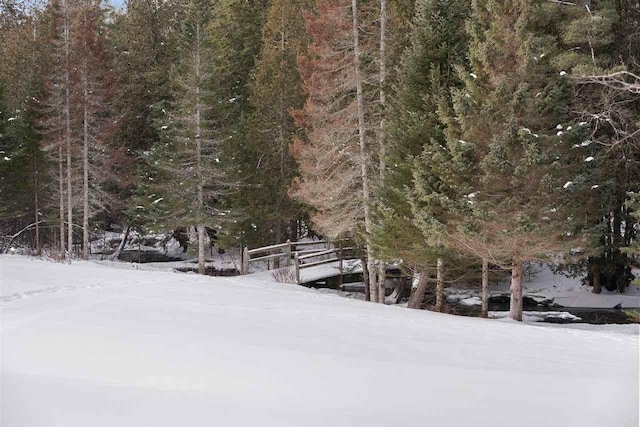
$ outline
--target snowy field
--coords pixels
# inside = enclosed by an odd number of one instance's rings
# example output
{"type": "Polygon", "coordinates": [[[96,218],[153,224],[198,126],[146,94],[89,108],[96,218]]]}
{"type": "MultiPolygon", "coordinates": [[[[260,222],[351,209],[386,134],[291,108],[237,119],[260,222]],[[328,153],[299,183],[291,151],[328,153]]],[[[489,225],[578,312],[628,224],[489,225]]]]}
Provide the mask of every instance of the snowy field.
{"type": "Polygon", "coordinates": [[[46,426],[412,426],[639,426],[639,382],[638,325],[566,327],[460,317],[361,302],[290,285],[274,283],[267,273],[231,278],[201,277],[190,274],[135,270],[80,262],[67,265],[14,256],[1,256],[0,261],[1,358],[0,419],[1,426],[37,425],[46,426]]]}

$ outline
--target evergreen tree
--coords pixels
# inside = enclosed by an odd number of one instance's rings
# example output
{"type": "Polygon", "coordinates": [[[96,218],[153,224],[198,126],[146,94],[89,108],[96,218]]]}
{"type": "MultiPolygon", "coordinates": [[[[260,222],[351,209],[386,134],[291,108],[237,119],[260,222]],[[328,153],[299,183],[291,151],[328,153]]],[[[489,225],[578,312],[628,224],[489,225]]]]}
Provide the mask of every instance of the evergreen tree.
{"type": "MultiPolygon", "coordinates": [[[[467,2],[422,0],[416,3],[416,9],[409,46],[403,56],[390,115],[392,123],[385,170],[382,183],[377,189],[380,202],[376,217],[376,243],[380,252],[389,259],[402,259],[405,264],[425,276],[429,267],[435,270],[437,259],[452,253],[438,246],[438,231],[428,227],[420,228],[418,219],[414,216],[411,205],[414,166],[420,168],[425,176],[433,160],[429,153],[436,152],[445,144],[444,125],[438,116],[438,109],[450,104],[449,89],[461,85],[453,68],[457,65],[463,65],[467,52],[467,37],[463,27],[470,8],[467,2]],[[428,154],[418,158],[423,150],[428,154]]],[[[426,204],[420,204],[417,214],[420,218],[435,214],[426,204]]],[[[437,176],[430,176],[430,184],[436,186],[435,192],[441,191],[437,176]]],[[[461,267],[465,264],[458,261],[454,264],[461,267]]],[[[442,305],[442,296],[440,291],[439,301],[442,305]]]]}
{"type": "Polygon", "coordinates": [[[105,184],[110,178],[108,167],[111,163],[107,159],[110,154],[106,143],[111,134],[109,96],[113,89],[112,85],[113,77],[108,71],[112,68],[110,52],[105,39],[104,16],[98,3],[88,2],[78,8],[72,42],[73,49],[72,60],[75,65],[73,78],[76,89],[75,102],[76,106],[74,123],[78,130],[75,135],[81,140],[82,154],[82,229],[83,233],[82,246],[82,258],[87,260],[89,253],[89,220],[99,211],[103,211],[114,205],[109,194],[105,190],[105,184]]]}
{"type": "Polygon", "coordinates": [[[173,102],[167,105],[166,113],[161,130],[165,133],[161,143],[149,150],[147,155],[152,171],[148,176],[150,183],[145,183],[135,208],[151,218],[155,227],[170,228],[181,226],[196,226],[198,235],[198,270],[200,274],[205,274],[205,244],[207,227],[217,229],[223,212],[218,211],[218,202],[225,184],[225,177],[218,164],[221,148],[219,139],[215,138],[208,116],[210,93],[207,89],[214,77],[210,72],[208,59],[210,38],[208,33],[211,10],[207,0],[193,0],[188,4],[185,20],[182,24],[181,38],[179,45],[180,59],[172,71],[173,102]]]}
{"type": "Polygon", "coordinates": [[[24,3],[24,11],[10,7],[2,12],[13,16],[12,21],[0,29],[2,41],[0,48],[0,86],[2,93],[0,103],[4,103],[0,120],[5,128],[0,130],[1,159],[0,166],[1,171],[0,198],[0,229],[11,234],[20,231],[25,233],[17,237],[31,236],[29,240],[22,240],[31,246],[35,253],[39,253],[42,245],[41,223],[45,220],[43,209],[47,204],[47,161],[40,147],[42,136],[38,128],[39,117],[38,104],[42,94],[41,73],[47,69],[42,58],[41,32],[37,20],[37,15],[29,15],[24,3]]]}
{"type": "Polygon", "coordinates": [[[215,107],[211,112],[211,119],[215,125],[218,137],[224,141],[222,154],[220,160],[222,165],[235,188],[224,201],[225,209],[235,213],[235,217],[220,235],[222,245],[258,245],[269,243],[272,237],[269,226],[259,226],[262,219],[255,216],[263,205],[264,193],[260,193],[260,198],[256,201],[254,188],[260,172],[254,143],[251,138],[256,135],[249,120],[252,115],[251,83],[255,73],[256,60],[259,56],[261,47],[261,30],[266,21],[268,0],[222,0],[214,4],[212,20],[210,26],[211,39],[215,41],[211,49],[212,72],[216,75],[216,82],[210,87],[212,103],[215,107]]]}
{"type": "MultiPolygon", "coordinates": [[[[115,146],[124,148],[121,152],[121,161],[114,165],[119,177],[118,182],[113,185],[112,192],[119,193],[121,199],[125,199],[131,196],[138,186],[144,186],[148,171],[143,153],[160,142],[160,129],[156,122],[162,115],[163,102],[172,100],[169,72],[177,60],[177,34],[184,12],[183,1],[128,0],[125,12],[116,16],[110,34],[114,44],[114,61],[118,84],[114,93],[113,107],[119,113],[114,120],[117,124],[117,131],[113,138],[115,146]]],[[[124,221],[116,209],[110,213],[113,222],[124,221]]]]}
{"type": "Polygon", "coordinates": [[[570,238],[572,198],[566,194],[575,191],[572,187],[576,164],[569,148],[583,136],[580,129],[567,132],[568,108],[571,96],[566,78],[552,63],[558,52],[554,48],[557,39],[547,34],[548,28],[542,19],[545,6],[526,0],[480,0],[473,3],[468,29],[470,38],[469,67],[458,67],[458,77],[464,84],[463,88],[453,90],[453,110],[441,112],[447,135],[446,146],[441,146],[440,153],[432,153],[431,165],[446,191],[435,192],[429,184],[431,173],[416,172],[416,201],[436,204],[443,214],[427,219],[447,236],[449,243],[474,255],[511,269],[511,318],[522,320],[522,268],[524,261],[547,258],[551,253],[576,245],[575,239],[570,238]]]}
{"type": "Polygon", "coordinates": [[[299,66],[307,99],[303,109],[295,113],[298,125],[305,128],[305,140],[297,139],[292,148],[299,164],[301,173],[294,186],[296,197],[313,207],[312,220],[316,229],[331,238],[342,237],[355,237],[367,250],[368,278],[372,301],[381,301],[383,297],[379,297],[374,249],[372,243],[372,183],[376,178],[375,159],[379,159],[379,151],[380,111],[375,109],[378,104],[379,86],[369,84],[374,79],[379,81],[379,73],[372,71],[372,61],[379,57],[379,29],[375,44],[371,44],[371,33],[367,31],[371,9],[361,8],[364,4],[339,0],[315,3],[314,11],[305,17],[309,37],[308,54],[300,59],[299,66]]]}
{"type": "Polygon", "coordinates": [[[73,190],[77,179],[75,167],[76,161],[76,151],[73,130],[74,90],[72,78],[74,67],[71,56],[73,27],[77,3],[73,0],[52,1],[49,8],[51,30],[47,43],[51,53],[51,69],[47,76],[45,84],[44,115],[43,121],[46,138],[46,149],[57,163],[58,200],[60,239],[60,253],[68,258],[73,257],[73,211],[77,206],[77,199],[73,190]]]}
{"type": "Polygon", "coordinates": [[[176,31],[184,9],[178,1],[128,0],[125,13],[117,16],[113,28],[116,59],[115,60],[119,83],[115,104],[120,112],[119,127],[116,137],[121,140],[134,152],[147,149],[159,140],[159,135],[155,120],[157,119],[156,107],[160,101],[170,98],[169,72],[177,57],[176,31]]]}
{"type": "Polygon", "coordinates": [[[251,155],[250,164],[256,167],[246,167],[242,192],[243,206],[239,206],[247,220],[256,227],[245,227],[245,242],[255,245],[277,243],[287,238],[297,239],[297,223],[304,218],[303,206],[289,198],[288,189],[297,173],[297,166],[290,152],[290,145],[298,131],[289,112],[301,108],[304,100],[297,64],[297,57],[305,54],[306,33],[302,16],[302,3],[289,0],[276,0],[271,3],[262,32],[262,46],[255,73],[255,78],[251,83],[251,115],[247,122],[247,155],[251,155]]]}
{"type": "Polygon", "coordinates": [[[573,84],[572,119],[588,132],[587,137],[574,148],[578,162],[584,165],[574,181],[589,191],[583,202],[582,227],[591,230],[590,252],[587,262],[587,279],[596,294],[601,292],[601,286],[622,292],[631,280],[630,267],[632,260],[622,251],[637,238],[632,205],[627,204],[629,193],[640,190],[640,151],[637,147],[640,142],[638,115],[640,100],[632,94],[594,81],[590,76],[605,75],[621,70],[637,68],[639,56],[640,41],[630,35],[640,20],[640,8],[631,2],[615,2],[599,1],[582,5],[547,6],[557,28],[564,51],[556,60],[557,66],[571,75],[573,84]],[[557,14],[564,16],[558,21],[557,14]]]}

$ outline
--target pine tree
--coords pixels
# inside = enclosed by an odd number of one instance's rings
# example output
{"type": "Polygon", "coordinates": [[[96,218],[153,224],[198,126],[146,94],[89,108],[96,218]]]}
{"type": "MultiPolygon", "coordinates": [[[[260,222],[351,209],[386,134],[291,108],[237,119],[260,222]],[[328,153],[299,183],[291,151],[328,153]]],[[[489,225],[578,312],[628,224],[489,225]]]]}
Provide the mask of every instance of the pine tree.
{"type": "MultiPolygon", "coordinates": [[[[160,143],[161,133],[157,121],[163,117],[162,110],[164,103],[172,100],[170,72],[178,57],[178,34],[185,11],[182,1],[129,0],[127,4],[126,13],[116,15],[110,37],[114,44],[114,67],[117,77],[117,84],[112,103],[114,108],[118,113],[114,119],[117,125],[117,131],[113,138],[115,146],[120,147],[120,161],[114,165],[119,177],[118,182],[112,184],[112,191],[125,201],[122,205],[135,211],[135,201],[129,198],[138,191],[144,193],[145,181],[152,172],[145,161],[145,153],[154,146],[160,143]]],[[[123,215],[118,210],[111,209],[110,220],[116,223],[131,221],[129,225],[140,224],[135,218],[127,214],[123,215]]]]}
{"type": "MultiPolygon", "coordinates": [[[[380,201],[379,208],[376,213],[376,244],[380,252],[389,259],[402,259],[405,264],[418,271],[422,277],[427,276],[427,269],[436,270],[437,259],[452,254],[438,247],[437,229],[418,226],[427,222],[421,217],[432,215],[427,204],[419,204],[415,217],[412,208],[414,169],[420,169],[424,178],[433,160],[429,154],[419,158],[422,151],[429,153],[445,144],[444,125],[438,116],[438,109],[449,104],[448,89],[461,85],[453,67],[464,64],[467,50],[467,37],[463,26],[470,10],[467,2],[422,0],[417,2],[410,43],[402,59],[390,113],[392,125],[386,161],[389,165],[384,171],[382,183],[377,189],[377,197],[380,201]]],[[[437,177],[431,177],[431,184],[438,185],[437,177]]],[[[442,302],[442,293],[440,289],[438,301],[442,302]]],[[[467,265],[458,261],[455,265],[467,265]]]]}
{"type": "Polygon", "coordinates": [[[511,270],[511,318],[522,320],[522,275],[524,261],[544,259],[551,254],[576,244],[571,223],[572,199],[566,194],[577,190],[571,188],[576,165],[569,148],[582,136],[580,129],[566,131],[571,96],[566,78],[552,63],[557,57],[554,37],[549,37],[543,17],[544,6],[527,0],[484,0],[474,2],[468,27],[470,39],[469,68],[458,66],[458,76],[465,86],[453,90],[453,111],[441,114],[447,127],[447,142],[439,154],[434,153],[432,162],[436,175],[445,188],[453,190],[434,193],[428,186],[428,177],[416,176],[416,191],[423,199],[435,202],[443,211],[442,220],[436,221],[451,244],[474,255],[511,270]],[[440,158],[448,159],[446,165],[440,158]]]}
{"type": "Polygon", "coordinates": [[[329,2],[316,2],[314,12],[306,15],[307,32],[310,39],[307,56],[301,58],[299,64],[307,100],[304,108],[296,113],[297,124],[305,128],[306,137],[296,141],[293,148],[302,173],[294,188],[296,197],[314,207],[312,220],[316,229],[330,237],[354,237],[367,248],[367,268],[372,301],[381,301],[376,274],[376,261],[372,243],[371,186],[376,174],[374,160],[379,158],[376,137],[380,129],[380,114],[375,107],[380,87],[367,84],[373,79],[378,80],[380,74],[372,71],[372,60],[378,58],[380,33],[378,28],[375,44],[371,43],[370,33],[362,30],[368,26],[371,9],[360,10],[358,1],[333,1],[329,2]]]}
{"type": "Polygon", "coordinates": [[[179,45],[180,59],[172,71],[173,94],[174,102],[167,104],[166,113],[161,129],[164,133],[162,142],[147,152],[147,159],[152,171],[148,177],[150,182],[143,185],[134,211],[141,210],[136,216],[145,216],[152,221],[151,228],[174,228],[180,226],[196,226],[198,238],[198,270],[201,275],[205,273],[205,246],[207,227],[218,229],[221,217],[226,213],[218,211],[218,203],[227,182],[218,164],[221,150],[220,141],[212,131],[212,124],[208,119],[211,94],[207,89],[214,79],[208,68],[208,61],[210,37],[208,33],[211,10],[207,1],[193,0],[188,5],[179,45]]]}
{"type": "Polygon", "coordinates": [[[259,59],[256,64],[255,77],[250,86],[251,90],[250,102],[252,111],[247,123],[246,152],[252,156],[248,160],[253,167],[246,167],[242,193],[247,206],[238,206],[255,228],[247,227],[245,231],[245,240],[251,235],[257,236],[255,244],[279,243],[286,238],[297,239],[297,221],[304,219],[304,208],[289,197],[288,190],[293,179],[297,174],[297,166],[289,151],[291,143],[298,130],[289,111],[302,108],[304,100],[297,64],[297,57],[306,53],[306,33],[302,16],[303,4],[289,0],[276,0],[271,3],[262,32],[262,45],[259,59]],[[288,230],[287,237],[282,236],[288,230]]]}
{"type": "Polygon", "coordinates": [[[210,87],[212,103],[216,107],[211,112],[211,119],[215,124],[216,132],[224,141],[222,154],[220,160],[230,182],[234,183],[235,188],[222,202],[227,210],[232,211],[235,217],[222,231],[219,242],[224,246],[241,245],[254,245],[258,246],[270,243],[272,238],[271,228],[266,224],[261,227],[261,218],[255,215],[264,205],[263,198],[267,195],[262,191],[259,200],[255,198],[254,186],[259,179],[260,165],[252,138],[255,134],[249,119],[252,117],[251,82],[255,75],[256,60],[260,55],[262,27],[266,23],[268,2],[264,0],[243,1],[239,0],[222,0],[214,4],[213,17],[210,26],[211,38],[216,41],[213,45],[211,54],[212,72],[216,77],[216,82],[210,87]]]}
{"type": "Polygon", "coordinates": [[[574,181],[589,191],[583,202],[582,227],[591,230],[592,237],[587,265],[587,278],[595,293],[601,293],[601,286],[622,292],[631,279],[630,268],[632,261],[622,250],[633,242],[636,234],[632,207],[628,203],[629,193],[640,190],[640,152],[637,148],[640,138],[637,119],[640,100],[632,94],[601,83],[590,76],[606,75],[638,66],[640,42],[631,35],[640,20],[640,8],[630,2],[601,2],[548,7],[550,16],[563,15],[564,19],[555,22],[565,52],[557,58],[557,64],[573,81],[572,119],[589,133],[574,149],[578,162],[584,166],[574,181]]]}
{"type": "Polygon", "coordinates": [[[4,150],[7,158],[6,165],[8,175],[5,179],[7,186],[3,191],[7,199],[1,203],[7,209],[21,214],[12,219],[1,215],[2,221],[15,231],[24,229],[21,239],[30,234],[30,245],[35,253],[39,255],[44,239],[41,223],[45,221],[49,198],[47,170],[48,164],[41,147],[42,135],[39,128],[40,116],[39,106],[43,90],[42,79],[48,68],[43,40],[46,36],[46,26],[42,22],[42,13],[34,8],[32,2],[20,2],[21,8],[14,9],[10,7],[1,12],[13,15],[7,26],[0,28],[0,85],[5,87],[6,103],[5,120],[9,120],[5,132],[5,142],[11,146],[11,151],[4,150]]]}
{"type": "Polygon", "coordinates": [[[157,116],[157,107],[161,101],[171,97],[169,79],[169,72],[177,57],[177,40],[176,33],[184,13],[184,8],[179,1],[129,0],[127,4],[126,12],[116,17],[112,35],[115,46],[115,61],[119,85],[114,103],[121,114],[116,138],[120,140],[133,152],[150,149],[160,138],[156,124],[157,116]]]}
{"type": "Polygon", "coordinates": [[[353,54],[343,47],[348,46],[352,49],[351,21],[348,15],[349,2],[344,1],[316,2],[314,10],[305,16],[307,31],[310,39],[307,56],[300,56],[299,66],[307,99],[303,110],[295,112],[297,124],[305,129],[305,138],[296,139],[293,149],[301,171],[301,176],[296,185],[296,197],[316,208],[311,218],[317,230],[333,239],[347,235],[357,228],[362,216],[362,205],[359,199],[352,195],[360,193],[359,148],[357,141],[357,123],[355,99],[355,89],[352,83],[353,63],[353,54]]]}
{"type": "MultiPolygon", "coordinates": [[[[55,169],[50,172],[56,185],[57,195],[57,216],[59,235],[58,239],[60,258],[64,258],[67,253],[65,219],[65,159],[64,154],[67,139],[70,139],[70,112],[67,107],[70,102],[70,93],[67,89],[70,82],[68,78],[69,68],[66,59],[64,40],[65,27],[71,26],[62,9],[67,5],[56,1],[50,3],[44,13],[44,18],[47,25],[44,41],[49,49],[46,56],[50,65],[44,79],[45,90],[42,102],[42,121],[41,125],[44,135],[43,145],[52,163],[56,165],[55,169]]],[[[68,247],[68,253],[71,253],[72,247],[68,247]]],[[[68,223],[69,228],[73,227],[68,223]]]]}
{"type": "Polygon", "coordinates": [[[81,164],[82,176],[82,259],[88,259],[89,251],[89,221],[98,209],[105,209],[109,203],[109,198],[101,185],[108,173],[105,169],[107,152],[106,145],[109,113],[107,105],[107,95],[109,83],[107,70],[111,67],[104,35],[104,27],[102,13],[97,3],[87,2],[79,6],[75,16],[71,41],[72,50],[71,61],[74,65],[72,79],[75,94],[73,101],[75,105],[73,125],[77,131],[73,133],[82,142],[77,145],[82,147],[82,160],[81,164]]]}
{"type": "Polygon", "coordinates": [[[76,151],[73,130],[74,90],[72,76],[74,69],[71,56],[73,27],[77,5],[74,0],[51,1],[48,12],[51,16],[50,25],[50,36],[47,41],[51,52],[51,70],[45,83],[45,93],[43,119],[46,149],[57,163],[58,198],[60,239],[60,253],[70,259],[73,255],[73,211],[76,200],[74,191],[76,151]]]}

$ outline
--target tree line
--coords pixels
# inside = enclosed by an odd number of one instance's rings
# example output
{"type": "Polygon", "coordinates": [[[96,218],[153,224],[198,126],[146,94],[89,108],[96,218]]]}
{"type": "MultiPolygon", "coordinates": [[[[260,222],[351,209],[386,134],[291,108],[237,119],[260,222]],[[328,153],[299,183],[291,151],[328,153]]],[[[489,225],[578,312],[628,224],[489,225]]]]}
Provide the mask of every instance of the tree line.
{"type": "Polygon", "coordinates": [[[594,290],[625,290],[637,252],[640,139],[640,35],[640,5],[632,0],[535,1],[531,0],[217,0],[129,0],[121,11],[94,0],[0,1],[0,227],[6,243],[21,239],[38,253],[44,248],[69,259],[78,246],[82,258],[88,258],[91,233],[118,228],[168,232],[182,226],[196,229],[200,272],[204,272],[206,243],[216,237],[221,246],[256,246],[298,239],[311,230],[333,239],[350,239],[363,253],[367,299],[383,303],[386,264],[398,263],[416,275],[416,287],[408,306],[421,308],[427,287],[436,283],[435,310],[444,308],[444,283],[473,279],[483,283],[483,315],[487,312],[486,289],[492,267],[511,271],[511,317],[521,321],[523,263],[551,259],[567,270],[585,273],[594,290]]]}

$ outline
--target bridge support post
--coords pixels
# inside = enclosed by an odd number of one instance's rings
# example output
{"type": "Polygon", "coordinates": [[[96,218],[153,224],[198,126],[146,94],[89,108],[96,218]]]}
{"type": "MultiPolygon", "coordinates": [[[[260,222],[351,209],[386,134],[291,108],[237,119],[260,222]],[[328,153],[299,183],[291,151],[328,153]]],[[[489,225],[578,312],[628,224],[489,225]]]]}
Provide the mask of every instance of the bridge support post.
{"type": "Polygon", "coordinates": [[[242,269],[241,274],[244,275],[248,274],[249,270],[249,252],[248,247],[245,246],[243,250],[242,263],[242,269]]]}
{"type": "Polygon", "coordinates": [[[291,262],[291,258],[292,246],[291,241],[289,238],[286,243],[287,243],[286,254],[286,265],[287,267],[290,266],[291,262]]]}
{"type": "Polygon", "coordinates": [[[342,251],[341,249],[337,251],[337,253],[339,261],[339,285],[342,286],[344,278],[343,277],[343,260],[342,251]]]}
{"type": "Polygon", "coordinates": [[[301,282],[300,277],[300,265],[299,256],[297,252],[294,254],[295,270],[296,278],[296,282],[299,286],[301,282]]]}

